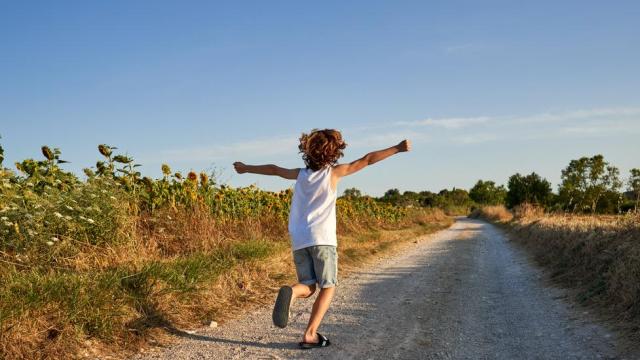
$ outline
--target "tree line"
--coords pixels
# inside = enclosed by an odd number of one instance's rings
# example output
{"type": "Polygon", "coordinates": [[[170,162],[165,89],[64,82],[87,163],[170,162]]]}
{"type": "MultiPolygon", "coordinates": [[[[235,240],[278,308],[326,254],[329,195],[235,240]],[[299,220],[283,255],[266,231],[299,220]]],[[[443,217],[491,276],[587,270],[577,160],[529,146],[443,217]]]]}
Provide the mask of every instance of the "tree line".
{"type": "MultiPolygon", "coordinates": [[[[510,176],[506,185],[499,185],[490,180],[478,180],[470,190],[456,188],[442,190],[436,193],[429,191],[416,192],[412,191],[401,192],[397,189],[389,189],[382,197],[376,198],[380,201],[402,206],[438,207],[456,213],[464,213],[474,206],[491,205],[504,205],[510,208],[526,203],[537,205],[549,211],[561,211],[575,213],[615,214],[638,210],[640,203],[640,169],[636,168],[631,169],[627,178],[623,179],[618,168],[606,161],[601,154],[572,160],[561,172],[561,182],[558,186],[557,193],[553,191],[551,182],[534,172],[525,176],[519,173],[510,176]]],[[[346,189],[342,196],[353,197],[363,196],[357,188],[346,189]]]]}

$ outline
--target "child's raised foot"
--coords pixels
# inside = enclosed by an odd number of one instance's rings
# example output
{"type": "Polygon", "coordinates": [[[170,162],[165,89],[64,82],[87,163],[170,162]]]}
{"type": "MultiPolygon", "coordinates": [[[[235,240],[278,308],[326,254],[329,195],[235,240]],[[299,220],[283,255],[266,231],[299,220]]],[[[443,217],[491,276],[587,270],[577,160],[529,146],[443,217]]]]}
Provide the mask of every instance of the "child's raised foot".
{"type": "Polygon", "coordinates": [[[280,288],[274,307],[272,317],[274,325],[281,328],[285,328],[287,326],[289,318],[289,309],[292,301],[293,289],[289,286],[284,286],[280,288]]]}

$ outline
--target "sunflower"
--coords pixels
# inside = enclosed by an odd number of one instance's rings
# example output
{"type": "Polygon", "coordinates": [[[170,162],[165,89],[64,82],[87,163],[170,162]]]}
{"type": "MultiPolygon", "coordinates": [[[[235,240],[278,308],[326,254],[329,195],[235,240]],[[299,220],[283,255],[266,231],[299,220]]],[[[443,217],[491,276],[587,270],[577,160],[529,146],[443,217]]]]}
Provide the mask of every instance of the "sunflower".
{"type": "Polygon", "coordinates": [[[202,172],[199,174],[200,178],[200,182],[203,187],[206,187],[208,184],[209,179],[207,174],[204,172],[202,172]]]}
{"type": "Polygon", "coordinates": [[[53,160],[54,158],[54,154],[48,146],[42,146],[41,151],[42,149],[42,154],[44,155],[47,160],[53,160]]]}
{"type": "Polygon", "coordinates": [[[104,156],[106,157],[110,157],[112,153],[112,151],[110,147],[104,144],[100,144],[98,147],[99,152],[104,156]]]}

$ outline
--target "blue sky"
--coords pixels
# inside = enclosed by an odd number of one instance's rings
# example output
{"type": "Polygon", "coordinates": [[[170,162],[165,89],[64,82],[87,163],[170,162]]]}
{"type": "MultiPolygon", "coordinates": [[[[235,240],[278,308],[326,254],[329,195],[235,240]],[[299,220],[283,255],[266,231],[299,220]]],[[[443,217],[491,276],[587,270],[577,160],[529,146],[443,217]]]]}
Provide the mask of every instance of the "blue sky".
{"type": "Polygon", "coordinates": [[[344,180],[340,187],[357,187],[375,196],[394,186],[403,190],[436,190],[452,186],[468,188],[479,178],[505,183],[510,174],[536,171],[557,184],[561,169],[573,158],[601,153],[625,175],[630,167],[640,167],[640,4],[636,1],[482,1],[329,1],[314,3],[295,1],[178,2],[158,1],[16,1],[0,3],[0,132],[8,163],[28,157],[39,157],[41,144],[60,147],[72,171],[93,165],[99,156],[95,147],[100,143],[115,145],[141,162],[145,173],[158,177],[160,164],[167,161],[175,170],[218,169],[222,179],[237,187],[253,183],[271,190],[292,186],[288,180],[233,174],[231,163],[237,159],[250,163],[270,162],[293,167],[302,166],[296,144],[299,134],[312,128],[334,127],[343,130],[348,144],[345,162],[378,148],[389,146],[406,137],[414,140],[414,151],[391,159],[344,180]]]}

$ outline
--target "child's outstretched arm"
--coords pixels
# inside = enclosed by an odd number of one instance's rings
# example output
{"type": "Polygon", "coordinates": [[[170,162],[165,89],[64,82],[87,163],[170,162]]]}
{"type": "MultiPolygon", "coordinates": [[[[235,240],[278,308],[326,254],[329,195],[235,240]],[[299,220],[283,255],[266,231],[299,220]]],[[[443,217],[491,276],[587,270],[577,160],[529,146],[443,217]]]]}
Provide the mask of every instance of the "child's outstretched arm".
{"type": "Polygon", "coordinates": [[[251,173],[265,175],[270,175],[279,176],[283,178],[292,180],[296,180],[300,169],[288,169],[277,166],[272,164],[262,165],[247,165],[241,162],[234,162],[234,167],[236,171],[240,174],[247,173],[251,173]]]}
{"type": "Polygon", "coordinates": [[[389,157],[400,152],[405,152],[410,150],[411,144],[409,140],[402,140],[399,144],[382,150],[371,152],[359,159],[347,164],[336,165],[333,170],[333,174],[338,177],[343,177],[354,173],[366,167],[389,157]]]}

